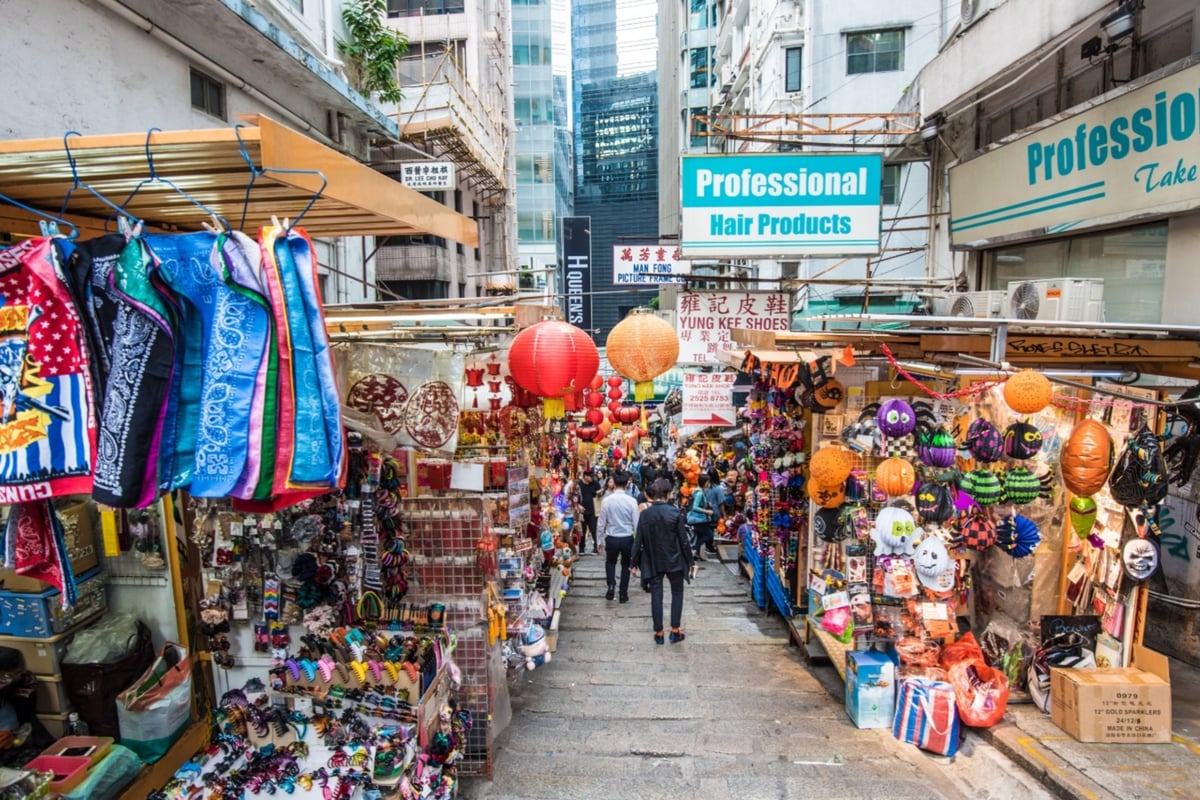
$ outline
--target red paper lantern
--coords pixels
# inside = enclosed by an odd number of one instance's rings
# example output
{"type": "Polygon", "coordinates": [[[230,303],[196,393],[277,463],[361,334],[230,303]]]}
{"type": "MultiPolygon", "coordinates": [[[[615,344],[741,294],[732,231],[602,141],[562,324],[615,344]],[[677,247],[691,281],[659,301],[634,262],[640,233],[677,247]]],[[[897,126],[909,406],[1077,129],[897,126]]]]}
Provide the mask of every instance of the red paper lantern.
{"type": "Polygon", "coordinates": [[[612,388],[616,389],[622,387],[624,383],[623,379],[618,376],[614,375],[607,378],[607,385],[612,388]]]}
{"type": "Polygon", "coordinates": [[[624,459],[624,454],[623,450],[619,447],[614,447],[612,453],[612,458],[617,461],[624,459]]]}
{"type": "Polygon", "coordinates": [[[466,370],[466,385],[469,387],[479,387],[483,385],[483,381],[484,369],[477,367],[468,367],[466,370]]]}
{"type": "Polygon", "coordinates": [[[546,399],[545,409],[547,418],[561,417],[564,411],[562,399],[564,395],[577,391],[590,384],[599,367],[599,353],[591,338],[579,328],[559,320],[545,320],[522,330],[514,339],[509,351],[509,368],[515,382],[524,389],[546,399]]]}
{"type": "Polygon", "coordinates": [[[586,405],[591,408],[601,408],[605,403],[605,396],[603,392],[597,391],[591,391],[586,396],[586,405]]]}
{"type": "Polygon", "coordinates": [[[594,425],[587,425],[580,427],[577,431],[577,435],[582,441],[589,442],[593,442],[599,437],[600,433],[599,428],[594,425]]]}
{"type": "Polygon", "coordinates": [[[614,399],[607,404],[607,408],[611,415],[616,415],[622,406],[619,399],[614,399]]]}
{"type": "Polygon", "coordinates": [[[624,406],[617,410],[617,417],[618,421],[624,424],[629,424],[637,421],[640,417],[640,409],[634,406],[624,406]]]}
{"type": "Polygon", "coordinates": [[[591,408],[586,411],[585,415],[586,421],[592,425],[598,425],[604,421],[605,416],[602,410],[595,408],[591,408]]]}
{"type": "Polygon", "coordinates": [[[591,381],[587,387],[592,391],[597,392],[603,388],[604,380],[601,375],[597,374],[591,381]]]}
{"type": "Polygon", "coordinates": [[[610,388],[607,393],[607,395],[611,400],[618,401],[622,398],[623,394],[622,390],[619,388],[610,388]]]}
{"type": "Polygon", "coordinates": [[[564,402],[565,410],[569,412],[575,412],[581,410],[584,402],[582,390],[567,394],[564,398],[564,402]]]}

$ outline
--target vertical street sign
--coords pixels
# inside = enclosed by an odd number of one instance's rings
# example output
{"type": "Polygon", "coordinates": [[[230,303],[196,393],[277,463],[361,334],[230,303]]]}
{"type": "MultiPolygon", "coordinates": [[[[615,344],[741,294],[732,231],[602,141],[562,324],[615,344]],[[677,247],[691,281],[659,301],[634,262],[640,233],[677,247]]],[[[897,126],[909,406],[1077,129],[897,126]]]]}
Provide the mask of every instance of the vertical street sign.
{"type": "Polygon", "coordinates": [[[591,269],[591,244],[590,217],[563,217],[561,221],[564,285],[565,317],[567,322],[582,329],[591,335],[592,330],[591,269]]]}

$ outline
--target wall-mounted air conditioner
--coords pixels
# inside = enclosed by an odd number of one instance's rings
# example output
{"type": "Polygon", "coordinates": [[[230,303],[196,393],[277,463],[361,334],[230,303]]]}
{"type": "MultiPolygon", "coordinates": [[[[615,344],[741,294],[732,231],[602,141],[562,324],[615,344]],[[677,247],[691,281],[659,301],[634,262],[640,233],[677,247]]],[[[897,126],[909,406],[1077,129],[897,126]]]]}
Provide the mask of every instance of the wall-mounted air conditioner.
{"type": "Polygon", "coordinates": [[[948,296],[949,302],[949,315],[954,317],[975,318],[997,318],[1003,316],[1006,292],[1002,290],[992,290],[988,291],[979,291],[952,293],[948,296]]]}
{"type": "Polygon", "coordinates": [[[1104,322],[1103,279],[1064,279],[1040,279],[1025,281],[1012,281],[1008,285],[1004,316],[1014,319],[1081,322],[1104,322]]]}

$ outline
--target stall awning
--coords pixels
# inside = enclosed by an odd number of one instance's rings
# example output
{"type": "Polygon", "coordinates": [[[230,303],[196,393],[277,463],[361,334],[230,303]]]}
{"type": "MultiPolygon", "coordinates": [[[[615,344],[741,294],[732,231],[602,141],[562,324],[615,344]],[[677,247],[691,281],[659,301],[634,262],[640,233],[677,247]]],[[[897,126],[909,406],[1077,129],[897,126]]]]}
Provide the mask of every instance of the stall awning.
{"type": "MultiPolygon", "coordinates": [[[[152,174],[147,152],[152,156],[154,172],[237,226],[252,231],[271,222],[271,218],[297,217],[321,187],[321,178],[310,171],[319,171],[328,183],[300,223],[313,237],[434,234],[475,248],[479,243],[475,221],[312,139],[264,116],[245,117],[246,126],[210,129],[73,136],[68,139],[78,178],[118,205],[152,174]],[[245,192],[253,174],[251,166],[259,170],[247,205],[245,192]]],[[[57,215],[75,181],[62,138],[0,141],[0,193],[40,210],[57,215]]],[[[197,230],[209,215],[164,180],[145,182],[125,210],[155,230],[197,230]]],[[[71,194],[65,217],[89,234],[101,231],[114,210],[81,188],[71,194]]],[[[37,233],[37,217],[0,201],[0,228],[17,233],[37,233]]]]}

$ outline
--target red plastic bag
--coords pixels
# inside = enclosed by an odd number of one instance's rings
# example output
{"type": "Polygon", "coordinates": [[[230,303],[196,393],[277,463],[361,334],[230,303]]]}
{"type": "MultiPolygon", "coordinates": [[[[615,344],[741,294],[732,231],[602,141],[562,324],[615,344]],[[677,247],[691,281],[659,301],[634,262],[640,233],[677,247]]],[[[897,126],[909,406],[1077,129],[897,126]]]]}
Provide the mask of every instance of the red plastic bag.
{"type": "Polygon", "coordinates": [[[1003,718],[1009,696],[1009,682],[1003,671],[990,667],[972,633],[967,633],[957,642],[944,646],[940,660],[941,666],[947,670],[954,688],[959,717],[964,724],[974,727],[989,727],[996,724],[1003,718]]]}

